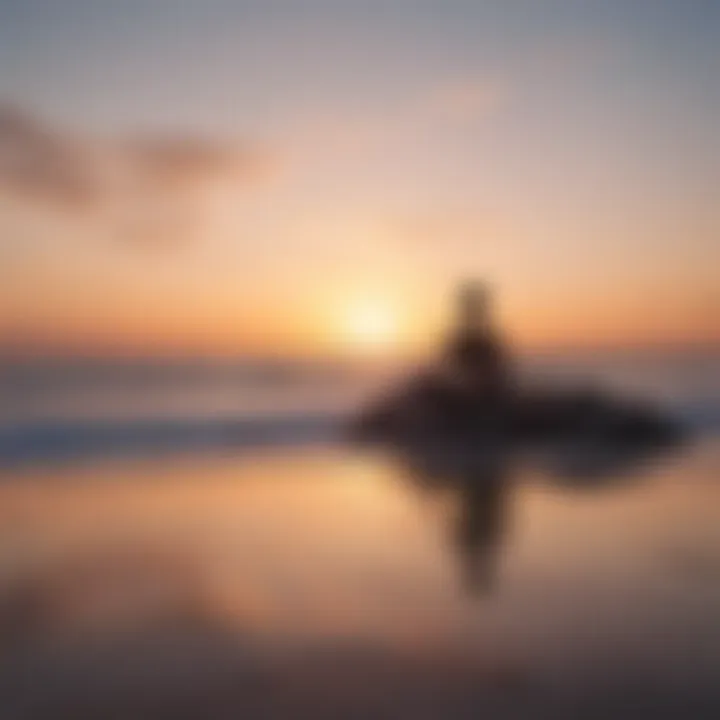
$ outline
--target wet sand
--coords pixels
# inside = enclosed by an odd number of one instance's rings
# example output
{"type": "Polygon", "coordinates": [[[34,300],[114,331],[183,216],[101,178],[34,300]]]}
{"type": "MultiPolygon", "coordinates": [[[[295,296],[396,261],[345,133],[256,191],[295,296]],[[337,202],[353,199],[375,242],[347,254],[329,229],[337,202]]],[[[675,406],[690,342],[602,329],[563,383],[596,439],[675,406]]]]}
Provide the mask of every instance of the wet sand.
{"type": "Polygon", "coordinates": [[[609,471],[570,462],[561,474],[556,465],[504,456],[479,464],[436,462],[430,458],[400,457],[338,446],[94,462],[4,472],[0,492],[0,705],[2,718],[227,718],[478,717],[596,717],[711,718],[720,714],[720,442],[708,439],[671,456],[609,471]]]}

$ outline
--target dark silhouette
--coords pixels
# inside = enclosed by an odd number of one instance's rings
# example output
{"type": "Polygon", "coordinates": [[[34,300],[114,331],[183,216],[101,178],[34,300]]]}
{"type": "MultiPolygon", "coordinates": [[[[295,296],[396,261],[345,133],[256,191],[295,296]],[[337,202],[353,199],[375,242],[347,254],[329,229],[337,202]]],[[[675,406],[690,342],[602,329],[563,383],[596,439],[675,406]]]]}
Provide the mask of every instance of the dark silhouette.
{"type": "Polygon", "coordinates": [[[502,467],[498,465],[469,471],[457,477],[458,504],[455,524],[454,545],[459,562],[465,590],[471,595],[479,595],[491,591],[496,584],[498,564],[505,536],[509,489],[502,467]]]}
{"type": "Polygon", "coordinates": [[[498,438],[524,444],[541,441],[557,440],[618,446],[633,446],[673,444],[683,436],[681,429],[674,420],[648,404],[587,388],[535,387],[525,385],[511,373],[508,355],[491,323],[488,292],[481,284],[468,284],[461,289],[457,328],[453,332],[438,364],[362,412],[350,428],[354,438],[404,443],[431,442],[462,438],[472,444],[492,445],[498,438]]]}
{"type": "Polygon", "coordinates": [[[507,535],[514,463],[521,447],[524,460],[537,468],[545,480],[566,488],[591,489],[626,480],[636,465],[677,446],[681,431],[672,421],[650,407],[591,389],[523,386],[512,370],[510,355],[492,321],[490,295],[486,287],[476,282],[461,286],[455,324],[441,350],[437,366],[411,380],[396,393],[374,405],[357,419],[352,429],[356,438],[387,441],[400,458],[414,484],[429,492],[443,491],[450,494],[454,505],[450,515],[449,542],[456,558],[463,588],[473,597],[486,594],[495,588],[500,558],[507,535]]]}
{"type": "MultiPolygon", "coordinates": [[[[481,597],[493,591],[497,584],[501,557],[512,526],[510,518],[519,456],[512,446],[498,440],[493,444],[468,449],[466,442],[395,447],[395,454],[405,475],[416,489],[424,493],[450,495],[451,507],[448,517],[448,543],[457,563],[462,588],[470,596],[481,597]]],[[[643,476],[636,472],[638,465],[662,457],[672,448],[655,446],[624,448],[579,448],[561,445],[551,451],[523,456],[522,464],[536,470],[543,481],[570,491],[585,492],[597,491],[623,483],[635,483],[643,476]]]]}
{"type": "Polygon", "coordinates": [[[452,454],[434,457],[417,452],[403,455],[404,463],[410,478],[414,483],[430,492],[447,491],[451,493],[453,502],[449,518],[449,542],[456,557],[463,589],[471,596],[485,595],[494,589],[497,581],[498,566],[508,529],[508,507],[511,494],[511,456],[499,449],[479,456],[452,454]]]}
{"type": "Polygon", "coordinates": [[[499,402],[506,396],[509,388],[509,373],[507,355],[492,322],[490,310],[490,298],[488,288],[478,283],[467,283],[460,289],[457,318],[457,326],[446,346],[444,361],[450,379],[467,394],[478,401],[499,402]]]}

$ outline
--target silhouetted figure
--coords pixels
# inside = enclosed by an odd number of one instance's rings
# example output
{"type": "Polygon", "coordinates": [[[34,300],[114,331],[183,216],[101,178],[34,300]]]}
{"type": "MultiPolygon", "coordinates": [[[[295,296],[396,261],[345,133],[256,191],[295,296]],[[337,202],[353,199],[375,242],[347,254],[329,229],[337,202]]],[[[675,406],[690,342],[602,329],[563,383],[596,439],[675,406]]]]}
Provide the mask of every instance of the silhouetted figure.
{"type": "Polygon", "coordinates": [[[358,439],[398,443],[439,442],[450,439],[463,442],[477,450],[482,446],[511,442],[517,445],[531,445],[538,442],[593,443],[607,447],[656,447],[676,444],[684,438],[683,428],[676,420],[651,404],[599,390],[559,385],[531,384],[512,374],[508,355],[491,321],[489,292],[481,283],[468,283],[460,289],[457,323],[441,354],[441,362],[416,375],[364,409],[352,423],[350,432],[358,439]]]}
{"type": "Polygon", "coordinates": [[[474,399],[499,400],[505,396],[509,388],[510,375],[506,353],[491,320],[489,291],[481,283],[466,283],[460,290],[458,302],[457,326],[450,338],[445,351],[444,365],[450,381],[474,399]]]}

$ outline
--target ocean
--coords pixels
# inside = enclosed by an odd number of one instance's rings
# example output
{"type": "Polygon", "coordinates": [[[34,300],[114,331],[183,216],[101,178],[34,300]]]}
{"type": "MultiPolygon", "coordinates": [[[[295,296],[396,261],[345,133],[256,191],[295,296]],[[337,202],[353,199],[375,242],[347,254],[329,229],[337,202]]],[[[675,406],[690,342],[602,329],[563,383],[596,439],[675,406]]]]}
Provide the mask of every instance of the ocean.
{"type": "MultiPolygon", "coordinates": [[[[48,361],[8,362],[0,366],[0,463],[83,458],[93,455],[164,452],[204,446],[251,447],[262,444],[291,444],[331,438],[339,425],[368,400],[416,368],[396,365],[370,366],[259,361],[249,362],[48,361]]],[[[656,402],[694,428],[708,430],[720,423],[720,353],[628,353],[539,356],[523,359],[517,372],[534,381],[606,388],[656,402]]]]}

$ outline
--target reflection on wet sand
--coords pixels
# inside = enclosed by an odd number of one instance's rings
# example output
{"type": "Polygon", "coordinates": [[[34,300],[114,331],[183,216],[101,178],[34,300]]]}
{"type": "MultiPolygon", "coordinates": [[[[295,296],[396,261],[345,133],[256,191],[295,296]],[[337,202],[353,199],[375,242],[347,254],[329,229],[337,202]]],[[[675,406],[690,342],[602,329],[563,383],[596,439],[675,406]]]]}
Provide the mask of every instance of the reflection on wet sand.
{"type": "MultiPolygon", "coordinates": [[[[438,639],[416,640],[332,632],[333,618],[325,611],[325,620],[331,633],[292,639],[291,634],[265,633],[241,599],[247,588],[224,607],[217,591],[224,578],[214,576],[215,562],[191,542],[166,543],[142,531],[120,544],[106,541],[94,526],[90,537],[97,547],[46,548],[35,557],[25,548],[27,566],[7,572],[0,596],[0,700],[3,720],[13,718],[80,720],[136,717],[156,720],[211,717],[290,718],[398,717],[433,718],[450,711],[469,718],[480,705],[492,707],[510,693],[523,692],[527,681],[523,669],[510,662],[438,639]]],[[[137,499],[131,491],[129,499],[116,489],[110,504],[126,522],[137,524],[137,499]]],[[[239,582],[251,588],[262,580],[249,562],[234,568],[239,582]]],[[[253,487],[241,495],[256,510],[273,510],[253,487]]],[[[311,542],[305,545],[308,581],[313,584],[312,561],[318,557],[311,542]]],[[[23,503],[7,498],[17,511],[33,501],[24,492],[23,503]]],[[[323,588],[313,587],[317,603],[323,605],[323,588]]],[[[265,496],[292,502],[292,493],[265,496]]],[[[341,538],[330,523],[324,530],[337,540],[341,538]]],[[[49,537],[49,541],[63,540],[64,530],[49,537]]],[[[230,498],[215,487],[220,503],[230,498]]],[[[198,512],[218,511],[196,503],[198,512]]],[[[338,610],[352,619],[352,606],[338,610]]],[[[53,523],[51,515],[40,514],[41,522],[53,523]]],[[[392,591],[382,584],[371,592],[392,591]]],[[[101,518],[109,509],[96,505],[101,518]]],[[[209,521],[214,525],[221,517],[214,514],[209,521]]],[[[289,605],[303,599],[287,597],[289,605]]]]}
{"type": "Polygon", "coordinates": [[[397,453],[405,473],[417,487],[430,492],[443,492],[450,495],[454,506],[448,516],[451,551],[456,555],[463,588],[471,596],[488,595],[496,586],[503,547],[509,536],[512,493],[520,473],[536,466],[544,470],[546,481],[565,488],[600,488],[620,482],[636,482],[641,475],[632,471],[661,457],[665,458],[680,446],[646,446],[640,450],[616,449],[605,447],[559,446],[541,455],[526,456],[522,465],[516,451],[499,442],[470,450],[466,446],[406,447],[397,453]]]}
{"type": "Polygon", "coordinates": [[[450,513],[450,544],[458,561],[463,587],[470,595],[477,596],[489,593],[495,586],[499,562],[508,522],[508,505],[512,482],[511,457],[497,447],[484,453],[462,453],[437,456],[417,452],[403,455],[406,468],[411,478],[423,489],[449,491],[454,505],[450,513]]]}
{"type": "MultiPolygon", "coordinates": [[[[682,538],[689,549],[698,526],[696,507],[703,507],[708,528],[718,516],[691,464],[679,465],[660,483],[651,467],[625,474],[625,485],[615,485],[623,465],[616,461],[590,473],[578,472],[578,463],[522,458],[495,447],[494,452],[414,451],[391,459],[335,452],[240,463],[230,458],[168,468],[167,463],[103,466],[104,485],[97,484],[97,468],[51,477],[26,478],[0,486],[0,624],[0,717],[9,719],[172,718],[474,718],[481,714],[499,718],[620,718],[639,703],[651,717],[713,717],[720,704],[711,676],[720,655],[715,630],[717,587],[659,569],[654,551],[682,538]],[[437,526],[438,515],[423,512],[439,496],[447,526],[437,526]]],[[[717,467],[717,453],[703,472],[717,467]]]]}

